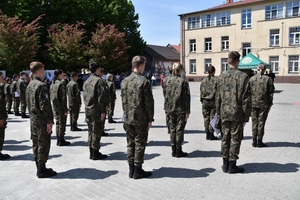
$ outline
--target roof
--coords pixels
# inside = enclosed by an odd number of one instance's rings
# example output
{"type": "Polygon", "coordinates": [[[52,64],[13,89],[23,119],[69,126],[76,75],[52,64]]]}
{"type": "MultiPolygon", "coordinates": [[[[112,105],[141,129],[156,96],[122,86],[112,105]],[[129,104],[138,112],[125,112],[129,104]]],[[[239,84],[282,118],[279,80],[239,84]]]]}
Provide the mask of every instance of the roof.
{"type": "Polygon", "coordinates": [[[145,52],[151,56],[153,58],[160,60],[180,60],[180,53],[175,50],[171,47],[160,46],[154,45],[149,45],[147,44],[145,49],[144,52],[145,52]]]}
{"type": "Polygon", "coordinates": [[[266,67],[270,67],[270,64],[267,63],[261,60],[255,56],[250,52],[251,53],[249,53],[241,59],[239,65],[238,69],[256,69],[259,64],[261,63],[265,64],[266,67]]]}
{"type": "MultiPolygon", "coordinates": [[[[242,0],[238,1],[230,3],[225,3],[214,7],[199,11],[189,13],[185,13],[187,14],[191,14],[195,13],[211,11],[216,10],[227,8],[230,8],[238,6],[250,4],[259,2],[268,1],[266,0],[242,0]]],[[[186,14],[181,14],[181,15],[185,15],[186,14]]]]}
{"type": "Polygon", "coordinates": [[[180,45],[174,45],[170,44],[170,46],[174,48],[174,49],[180,53],[181,50],[180,45]]]}

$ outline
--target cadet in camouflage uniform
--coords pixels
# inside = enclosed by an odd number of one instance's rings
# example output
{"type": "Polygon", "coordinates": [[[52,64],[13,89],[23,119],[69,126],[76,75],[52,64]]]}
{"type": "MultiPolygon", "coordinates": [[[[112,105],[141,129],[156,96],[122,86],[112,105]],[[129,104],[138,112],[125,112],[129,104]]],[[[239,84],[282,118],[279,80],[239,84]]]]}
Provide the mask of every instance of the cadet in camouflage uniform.
{"type": "Polygon", "coordinates": [[[142,75],[145,69],[146,58],[142,56],[135,56],[132,60],[132,67],[133,71],[131,75],[123,80],[121,85],[121,89],[122,105],[124,113],[124,129],[127,134],[127,158],[129,166],[129,178],[133,178],[136,179],[148,177],[152,175],[152,172],[147,172],[142,169],[142,165],[144,161],[144,154],[146,146],[148,136],[148,132],[152,124],[154,115],[154,101],[152,93],[151,86],[148,80],[142,75]]]}
{"type": "Polygon", "coordinates": [[[264,75],[267,67],[263,64],[259,64],[258,69],[257,67],[258,74],[250,78],[250,82],[252,110],[251,116],[252,122],[252,130],[253,140],[252,147],[266,147],[267,145],[262,142],[264,134],[265,123],[267,119],[268,115],[270,109],[273,104],[274,87],[272,79],[268,76],[264,75]]]}
{"type": "Polygon", "coordinates": [[[4,81],[2,72],[0,72],[0,160],[5,160],[10,158],[11,157],[7,154],[3,154],[1,153],[3,149],[5,135],[6,121],[6,103],[5,98],[4,85],[4,81]]]}
{"type": "Polygon", "coordinates": [[[109,134],[104,131],[106,118],[106,114],[108,110],[109,104],[109,94],[108,85],[104,78],[103,80],[103,75],[104,69],[102,68],[101,67],[99,77],[101,78],[101,82],[100,82],[102,86],[101,86],[104,90],[104,96],[103,94],[106,110],[105,117],[103,121],[101,121],[102,136],[108,136],[109,134]]]}
{"type": "Polygon", "coordinates": [[[113,75],[109,73],[108,72],[106,79],[107,77],[107,82],[109,94],[109,99],[108,116],[108,123],[115,123],[117,122],[113,120],[114,111],[116,99],[116,91],[113,79],[113,75]]]}
{"type": "Polygon", "coordinates": [[[99,77],[101,73],[100,63],[96,62],[93,62],[88,65],[91,73],[88,79],[84,82],[83,89],[83,94],[85,106],[86,121],[88,125],[88,143],[90,151],[90,159],[94,160],[98,160],[107,158],[107,156],[99,152],[102,129],[102,123],[105,119],[106,111],[107,111],[106,104],[105,89],[103,86],[103,80],[99,77]]]}
{"type": "Polygon", "coordinates": [[[165,111],[169,116],[170,134],[170,138],[172,150],[172,156],[177,158],[182,157],[186,157],[188,154],[182,151],[182,144],[184,140],[184,129],[188,118],[190,113],[190,91],[188,82],[181,77],[182,71],[183,73],[183,68],[182,64],[178,63],[174,63],[172,71],[173,74],[163,86],[163,92],[165,100],[165,111]]]}
{"type": "Polygon", "coordinates": [[[66,129],[66,122],[68,113],[67,102],[67,96],[66,85],[63,79],[63,72],[61,69],[57,69],[54,71],[54,75],[53,82],[50,87],[50,97],[51,99],[54,112],[56,121],[56,125],[57,145],[60,146],[65,146],[70,145],[70,142],[66,141],[65,141],[64,137],[66,129]]]}
{"type": "Polygon", "coordinates": [[[248,76],[244,73],[238,70],[239,61],[240,55],[238,52],[234,51],[228,54],[228,62],[230,65],[230,69],[224,73],[219,76],[217,98],[216,110],[221,119],[222,128],[223,136],[221,146],[221,154],[223,158],[223,164],[222,168],[223,172],[227,173],[240,173],[245,170],[241,167],[236,166],[236,161],[238,158],[240,147],[243,136],[243,125],[248,122],[251,110],[250,104],[251,100],[249,88],[249,80],[248,76]]]}
{"type": "Polygon", "coordinates": [[[209,66],[208,69],[208,77],[204,78],[201,82],[200,89],[200,100],[202,104],[202,112],[204,120],[204,124],[206,135],[206,140],[217,140],[218,138],[214,136],[214,131],[211,125],[210,126],[210,121],[214,118],[216,111],[216,96],[218,80],[214,77],[215,71],[215,67],[213,66],[209,66]]]}
{"type": "MultiPolygon", "coordinates": [[[[170,134],[170,123],[169,125],[170,121],[169,115],[166,111],[166,102],[164,102],[164,108],[166,116],[166,123],[168,130],[168,134],[170,134]]],[[[169,72],[169,76],[168,76],[163,80],[162,87],[162,88],[166,87],[163,85],[167,85],[168,80],[169,80],[172,75],[172,69],[170,69],[169,72]]]]}
{"type": "Polygon", "coordinates": [[[33,75],[33,80],[31,81],[26,89],[26,100],[30,116],[30,126],[33,145],[33,149],[34,159],[36,163],[37,167],[37,177],[40,178],[55,176],[57,173],[50,168],[46,168],[46,162],[47,162],[50,149],[52,128],[53,124],[53,114],[49,97],[49,91],[47,86],[42,80],[44,77],[44,65],[39,62],[32,62],[30,65],[30,70],[33,75]]]}
{"type": "Polygon", "coordinates": [[[28,118],[30,117],[26,115],[26,86],[27,88],[26,77],[27,76],[26,72],[21,72],[20,75],[20,77],[17,82],[16,88],[19,95],[19,97],[21,105],[21,117],[24,118],[28,118]]]}
{"type": "Polygon", "coordinates": [[[12,83],[11,85],[11,79],[7,77],[6,80],[6,82],[4,86],[6,101],[7,114],[13,114],[12,110],[11,112],[12,102],[12,98],[11,89],[12,85],[11,87],[12,83]]]}
{"type": "Polygon", "coordinates": [[[21,116],[21,114],[19,112],[20,99],[19,94],[17,91],[17,83],[19,79],[19,75],[15,74],[13,76],[12,90],[11,91],[13,97],[14,103],[14,112],[15,116],[21,116]]]}
{"type": "Polygon", "coordinates": [[[77,127],[77,122],[79,115],[80,110],[82,102],[81,101],[81,94],[80,92],[78,83],[76,82],[78,79],[78,73],[76,72],[72,72],[71,75],[71,80],[67,85],[68,102],[69,106],[70,118],[70,126],[71,131],[81,131],[83,130],[77,127]]]}

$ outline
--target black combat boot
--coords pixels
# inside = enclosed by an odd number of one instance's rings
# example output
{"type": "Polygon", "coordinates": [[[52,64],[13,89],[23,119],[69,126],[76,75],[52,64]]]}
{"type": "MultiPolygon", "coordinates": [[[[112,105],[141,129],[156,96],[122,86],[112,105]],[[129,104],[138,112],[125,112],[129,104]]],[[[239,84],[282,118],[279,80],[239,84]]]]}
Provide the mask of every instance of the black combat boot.
{"type": "Polygon", "coordinates": [[[222,169],[224,173],[228,173],[229,163],[229,159],[227,158],[223,158],[223,162],[222,169]]]}
{"type": "Polygon", "coordinates": [[[7,114],[14,114],[14,112],[10,111],[8,111],[7,114]]]}
{"type": "Polygon", "coordinates": [[[67,146],[71,144],[71,143],[65,140],[64,137],[65,136],[60,136],[57,141],[57,146],[67,146]]]}
{"type": "Polygon", "coordinates": [[[118,122],[114,121],[112,117],[108,117],[108,123],[116,123],[118,122]]]}
{"type": "Polygon", "coordinates": [[[262,140],[263,139],[258,139],[257,146],[257,147],[261,148],[262,147],[267,147],[267,144],[263,143],[262,140]]]}
{"type": "Polygon", "coordinates": [[[50,168],[46,168],[45,164],[38,163],[37,177],[40,178],[44,178],[51,177],[57,175],[57,173],[50,168]]]}
{"type": "Polygon", "coordinates": [[[209,140],[210,138],[210,133],[208,132],[206,132],[206,140],[209,140]]]}
{"type": "Polygon", "coordinates": [[[253,142],[252,145],[253,147],[257,147],[257,139],[255,138],[253,138],[253,142]]]}
{"type": "Polygon", "coordinates": [[[89,147],[89,150],[90,154],[89,159],[92,159],[93,157],[93,148],[91,147],[89,147]]]}
{"type": "Polygon", "coordinates": [[[92,149],[92,154],[93,152],[92,159],[93,160],[99,160],[107,158],[107,155],[103,154],[99,152],[99,149],[92,149]]]}
{"type": "Polygon", "coordinates": [[[22,113],[21,117],[24,118],[29,118],[29,116],[24,113],[26,112],[22,112],[22,113]]]}
{"type": "Polygon", "coordinates": [[[17,112],[16,110],[15,115],[16,116],[21,116],[21,115],[18,110],[17,112]]]}
{"type": "Polygon", "coordinates": [[[106,134],[104,130],[103,129],[101,136],[109,136],[109,134],[107,132],[106,134]]]}
{"type": "Polygon", "coordinates": [[[134,170],[134,163],[128,163],[129,165],[129,178],[133,178],[134,170]]]}
{"type": "Polygon", "coordinates": [[[11,156],[7,154],[2,154],[0,151],[0,160],[6,160],[10,158],[11,156]]]}
{"type": "Polygon", "coordinates": [[[186,157],[189,155],[187,153],[182,151],[182,147],[178,148],[176,150],[176,157],[178,158],[182,157],[186,157]]]}
{"type": "Polygon", "coordinates": [[[172,148],[172,157],[175,157],[176,155],[176,146],[175,145],[171,146],[172,148]]]}
{"type": "Polygon", "coordinates": [[[133,178],[136,179],[146,178],[152,175],[152,172],[144,171],[142,168],[142,166],[134,166],[134,169],[133,178]]]}
{"type": "Polygon", "coordinates": [[[218,140],[218,138],[214,136],[214,133],[212,132],[210,132],[210,136],[209,140],[218,140]]]}
{"type": "Polygon", "coordinates": [[[71,131],[82,131],[82,129],[78,128],[76,124],[72,124],[71,127],[71,131]]]}
{"type": "Polygon", "coordinates": [[[243,167],[239,167],[236,165],[236,161],[229,161],[229,165],[228,172],[229,174],[240,173],[244,172],[244,168],[243,167]]]}

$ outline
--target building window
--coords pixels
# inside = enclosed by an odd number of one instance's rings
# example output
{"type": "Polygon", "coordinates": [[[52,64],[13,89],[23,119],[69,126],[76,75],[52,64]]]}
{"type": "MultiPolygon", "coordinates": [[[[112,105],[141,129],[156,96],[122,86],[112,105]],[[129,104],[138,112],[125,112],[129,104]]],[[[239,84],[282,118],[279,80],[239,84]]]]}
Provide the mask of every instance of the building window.
{"type": "Polygon", "coordinates": [[[279,69],[279,56],[270,56],[269,58],[269,62],[271,66],[271,70],[275,73],[278,73],[279,69]]]}
{"type": "Polygon", "coordinates": [[[221,73],[225,73],[223,72],[227,71],[228,62],[226,61],[229,59],[225,58],[221,58],[221,73]]]}
{"type": "Polygon", "coordinates": [[[218,13],[217,16],[217,26],[229,25],[231,22],[230,16],[230,12],[226,12],[222,13],[218,13]]]}
{"type": "Polygon", "coordinates": [[[266,17],[265,15],[266,20],[273,19],[282,18],[283,16],[283,4],[278,4],[274,5],[266,6],[266,17]]]}
{"type": "Polygon", "coordinates": [[[289,73],[291,73],[298,72],[299,62],[300,62],[299,59],[299,55],[295,56],[289,56],[289,61],[288,65],[289,69],[289,73]]]}
{"type": "Polygon", "coordinates": [[[212,39],[210,38],[205,38],[205,51],[212,51],[212,39]]]}
{"type": "Polygon", "coordinates": [[[286,4],[286,17],[300,16],[300,11],[299,7],[300,5],[300,1],[292,1],[294,2],[290,2],[286,4]]]}
{"type": "Polygon", "coordinates": [[[221,39],[222,46],[222,50],[229,50],[229,36],[222,36],[221,39]]]}
{"type": "Polygon", "coordinates": [[[247,55],[247,54],[251,52],[251,43],[243,43],[242,45],[243,53],[242,57],[243,55],[243,57],[247,55]]]}
{"type": "Polygon", "coordinates": [[[278,29],[272,29],[274,30],[270,30],[270,46],[279,46],[279,44],[280,30],[278,29]]]}
{"type": "Polygon", "coordinates": [[[196,60],[190,60],[190,74],[195,74],[196,72],[196,60]]]}
{"type": "Polygon", "coordinates": [[[196,52],[196,41],[197,40],[194,39],[190,40],[190,52],[196,52]]]}
{"type": "Polygon", "coordinates": [[[300,44],[300,27],[294,27],[290,28],[289,44],[292,45],[300,44]]]}
{"type": "Polygon", "coordinates": [[[188,18],[188,29],[193,29],[200,28],[200,17],[198,16],[199,17],[194,17],[188,18]]]}
{"type": "Polygon", "coordinates": [[[204,73],[208,73],[208,68],[211,64],[211,59],[204,59],[204,63],[205,65],[204,69],[204,73]]]}
{"type": "Polygon", "coordinates": [[[251,17],[252,19],[251,13],[251,9],[245,9],[247,10],[242,10],[242,29],[252,28],[251,27],[251,20],[252,22],[251,17]]]}
{"type": "Polygon", "coordinates": [[[215,26],[214,25],[214,14],[209,14],[211,15],[206,15],[202,16],[202,28],[209,27],[215,26]]]}

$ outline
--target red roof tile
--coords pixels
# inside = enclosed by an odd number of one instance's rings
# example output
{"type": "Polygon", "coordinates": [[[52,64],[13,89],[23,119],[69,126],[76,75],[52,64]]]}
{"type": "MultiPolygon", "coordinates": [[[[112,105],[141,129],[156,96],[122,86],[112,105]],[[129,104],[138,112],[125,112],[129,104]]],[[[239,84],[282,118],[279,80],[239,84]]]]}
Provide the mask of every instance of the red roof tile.
{"type": "Polygon", "coordinates": [[[206,11],[218,9],[231,7],[236,6],[248,4],[253,3],[267,1],[265,0],[243,0],[239,1],[230,3],[225,3],[221,5],[210,8],[203,10],[201,11],[206,11]]]}

